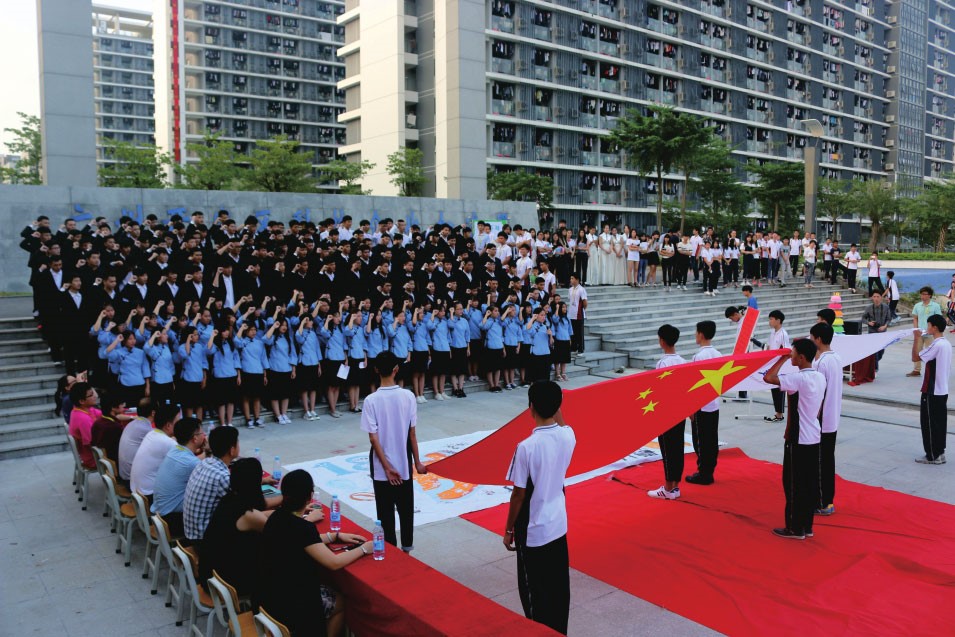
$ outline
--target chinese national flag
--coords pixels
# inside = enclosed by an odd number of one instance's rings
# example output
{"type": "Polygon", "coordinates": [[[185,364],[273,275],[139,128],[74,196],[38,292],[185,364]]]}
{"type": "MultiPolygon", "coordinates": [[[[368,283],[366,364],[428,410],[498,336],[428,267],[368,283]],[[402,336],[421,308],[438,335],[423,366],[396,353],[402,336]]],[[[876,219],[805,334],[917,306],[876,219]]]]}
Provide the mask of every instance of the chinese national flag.
{"type": "MultiPolygon", "coordinates": [[[[582,388],[564,391],[562,410],[566,423],[574,428],[577,443],[567,477],[585,473],[619,460],[649,442],[717,397],[727,392],[772,359],[789,352],[784,349],[748,353],[688,363],[601,382],[582,388]]],[[[429,472],[451,479],[472,484],[504,485],[507,472],[517,444],[530,435],[534,425],[528,409],[496,431],[467,449],[428,466],[429,472]]]]}

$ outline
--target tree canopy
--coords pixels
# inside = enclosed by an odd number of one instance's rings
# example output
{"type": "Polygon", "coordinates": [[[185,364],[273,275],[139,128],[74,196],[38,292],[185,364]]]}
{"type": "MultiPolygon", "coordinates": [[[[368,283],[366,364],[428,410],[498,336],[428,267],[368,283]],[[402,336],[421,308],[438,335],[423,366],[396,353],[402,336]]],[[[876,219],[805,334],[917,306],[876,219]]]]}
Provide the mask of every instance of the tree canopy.
{"type": "Polygon", "coordinates": [[[339,186],[340,194],[351,194],[358,195],[371,193],[362,189],[360,182],[364,176],[377,166],[372,162],[365,160],[354,162],[343,159],[336,159],[320,166],[319,171],[323,181],[333,181],[339,186]]]}
{"type": "Polygon", "coordinates": [[[42,152],[40,127],[41,121],[39,117],[19,112],[17,114],[21,121],[21,126],[16,128],[5,128],[3,132],[13,137],[4,144],[10,153],[19,156],[19,161],[16,166],[0,169],[0,183],[31,185],[42,185],[41,164],[42,152]]]}
{"type": "Polygon", "coordinates": [[[238,189],[243,170],[237,163],[238,158],[233,143],[221,139],[221,133],[214,134],[207,132],[201,142],[187,144],[188,154],[196,153],[197,161],[176,166],[176,171],[180,178],[182,186],[190,189],[213,190],[238,189]]]}
{"type": "Polygon", "coordinates": [[[487,179],[488,198],[495,200],[524,201],[532,201],[537,203],[540,211],[546,212],[552,209],[552,203],[554,183],[551,177],[523,170],[505,171],[496,172],[489,169],[487,179]]]}
{"type": "Polygon", "coordinates": [[[746,169],[758,176],[752,193],[759,204],[763,214],[772,215],[772,227],[773,232],[790,231],[798,227],[800,214],[804,207],[804,167],[803,163],[783,162],[767,162],[761,165],[755,162],[750,162],[746,169]]]}
{"type": "Polygon", "coordinates": [[[245,189],[269,192],[316,192],[316,180],[313,175],[312,166],[313,157],[309,152],[299,152],[299,142],[288,139],[285,135],[268,140],[258,140],[250,155],[249,161],[250,167],[242,173],[242,184],[245,189]]]}
{"type": "Polygon", "coordinates": [[[391,176],[390,182],[397,187],[400,196],[420,196],[424,185],[427,181],[423,166],[423,154],[420,149],[405,147],[388,155],[387,173],[391,176]]]}
{"type": "Polygon", "coordinates": [[[148,188],[166,188],[166,168],[173,162],[168,154],[162,153],[153,145],[140,146],[127,142],[109,142],[104,150],[105,156],[110,161],[100,166],[98,172],[100,184],[105,187],[148,188]]]}

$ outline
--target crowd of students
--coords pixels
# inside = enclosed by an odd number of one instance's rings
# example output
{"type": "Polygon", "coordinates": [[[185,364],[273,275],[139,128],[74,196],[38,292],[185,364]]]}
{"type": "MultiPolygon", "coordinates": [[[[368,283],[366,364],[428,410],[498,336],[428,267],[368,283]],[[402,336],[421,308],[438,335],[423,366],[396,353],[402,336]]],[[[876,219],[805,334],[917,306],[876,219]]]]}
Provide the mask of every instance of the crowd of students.
{"type": "Polygon", "coordinates": [[[554,233],[557,248],[546,241],[549,235],[506,225],[493,237],[490,224],[420,227],[385,218],[372,229],[370,221],[342,220],[265,222],[249,215],[241,225],[224,210],[208,223],[202,211],[162,222],[151,214],[141,223],[124,216],[112,224],[102,217],[83,227],[69,218],[55,231],[45,216],[23,229],[21,247],[28,251],[36,313],[54,355],[63,359],[69,375],[87,372],[89,381],[134,405],[143,397],[176,401],[188,417],[212,410],[220,424],[232,425],[239,409],[248,427],[263,427],[262,406],[268,406],[278,424],[290,423],[289,402],[299,402],[307,420],[317,420],[317,403],[326,400],[331,417],[340,417],[339,398],[358,414],[361,394],[374,390],[376,380],[367,367],[379,352],[390,351],[403,361],[398,382],[412,389],[419,403],[425,402],[428,383],[435,399],[465,398],[465,382],[484,378],[492,392],[510,390],[548,377],[563,381],[573,352],[583,352],[582,326],[587,294],[571,271],[572,257],[562,246],[570,232],[563,227],[554,233]],[[569,304],[557,293],[558,285],[572,286],[569,304]]]}

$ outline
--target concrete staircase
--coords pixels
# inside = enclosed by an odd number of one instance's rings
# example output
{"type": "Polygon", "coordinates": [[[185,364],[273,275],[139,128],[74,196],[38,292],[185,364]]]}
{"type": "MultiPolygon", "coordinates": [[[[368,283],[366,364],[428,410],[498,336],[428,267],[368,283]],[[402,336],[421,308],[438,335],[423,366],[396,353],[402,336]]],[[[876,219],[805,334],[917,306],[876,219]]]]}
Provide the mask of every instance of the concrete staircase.
{"type": "MultiPolygon", "coordinates": [[[[640,369],[652,367],[660,355],[656,333],[660,325],[670,322],[682,331],[677,351],[688,359],[697,349],[694,338],[696,322],[709,319],[716,322],[718,332],[712,344],[724,354],[731,353],[737,331],[724,316],[725,309],[732,305],[745,305],[746,300],[737,288],[720,289],[716,297],[703,296],[702,287],[690,285],[687,291],[672,290],[668,292],[661,287],[636,289],[625,286],[592,287],[587,289],[589,301],[588,316],[585,326],[586,362],[578,360],[578,364],[602,368],[607,361],[613,367],[626,366],[640,369]]],[[[817,284],[811,289],[792,284],[785,287],[764,286],[755,290],[761,312],[755,335],[758,340],[766,342],[769,336],[768,315],[771,310],[780,309],[786,316],[784,327],[791,337],[807,335],[810,328],[816,321],[817,310],[827,307],[833,292],[842,292],[844,319],[858,320],[869,301],[864,295],[826,284],[817,284]]],[[[566,290],[561,295],[567,299],[566,290]]]]}
{"type": "Polygon", "coordinates": [[[33,318],[2,318],[0,322],[0,459],[12,458],[67,450],[63,420],[53,414],[53,395],[58,380],[64,372],[62,364],[52,361],[46,345],[40,336],[33,318]]]}

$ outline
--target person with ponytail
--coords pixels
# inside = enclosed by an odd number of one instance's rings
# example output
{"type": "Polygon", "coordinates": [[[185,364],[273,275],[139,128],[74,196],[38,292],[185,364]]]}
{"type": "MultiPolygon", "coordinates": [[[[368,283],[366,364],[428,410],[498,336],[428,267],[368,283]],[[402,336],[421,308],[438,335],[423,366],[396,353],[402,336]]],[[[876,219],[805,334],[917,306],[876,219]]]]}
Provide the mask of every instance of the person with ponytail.
{"type": "Polygon", "coordinates": [[[337,411],[337,405],[341,383],[338,372],[346,357],[345,350],[346,344],[344,332],[341,325],[341,304],[339,312],[330,315],[325,319],[324,324],[319,334],[325,344],[325,357],[322,363],[322,374],[327,384],[326,396],[329,408],[330,416],[334,418],[340,418],[341,414],[337,411]]]}
{"type": "Polygon", "coordinates": [[[299,350],[299,362],[296,377],[296,383],[304,414],[304,419],[314,421],[320,418],[316,411],[317,394],[321,373],[320,365],[322,358],[320,340],[315,328],[315,315],[318,306],[312,315],[304,313],[295,334],[295,340],[299,350]]]}
{"type": "Polygon", "coordinates": [[[206,346],[212,357],[212,378],[210,395],[218,411],[219,425],[232,426],[235,403],[238,399],[238,388],[241,383],[241,364],[240,357],[234,343],[230,325],[224,323],[214,330],[206,346]]]}
{"type": "Polygon", "coordinates": [[[172,316],[163,329],[152,332],[144,348],[146,355],[149,360],[152,377],[150,383],[150,397],[158,404],[168,401],[174,401],[176,393],[174,384],[175,370],[175,353],[177,345],[175,332],[170,332],[170,328],[176,324],[176,318],[172,316]]]}
{"type": "Polygon", "coordinates": [[[240,363],[243,379],[240,389],[242,400],[242,407],[248,428],[265,427],[260,419],[261,413],[261,401],[267,381],[269,365],[266,347],[263,341],[259,336],[259,325],[254,322],[243,322],[237,333],[235,344],[240,354],[240,363]]]}
{"type": "Polygon", "coordinates": [[[290,334],[288,321],[284,316],[279,318],[274,322],[266,333],[263,342],[267,347],[269,364],[269,382],[268,386],[273,414],[278,424],[283,425],[291,424],[291,420],[287,413],[291,388],[291,381],[295,379],[296,375],[297,354],[290,334]]]}

